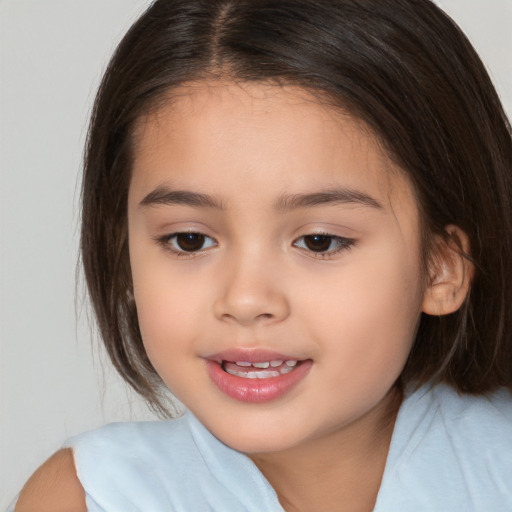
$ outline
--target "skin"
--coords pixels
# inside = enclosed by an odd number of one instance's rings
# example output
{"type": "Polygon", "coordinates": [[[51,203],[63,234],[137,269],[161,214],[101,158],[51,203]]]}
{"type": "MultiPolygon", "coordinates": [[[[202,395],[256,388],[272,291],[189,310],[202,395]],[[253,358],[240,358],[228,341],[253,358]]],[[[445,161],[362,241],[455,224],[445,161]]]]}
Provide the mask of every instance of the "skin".
{"type": "Polygon", "coordinates": [[[347,503],[347,510],[371,510],[377,494],[399,400],[393,386],[403,368],[413,340],[425,293],[420,254],[419,216],[413,192],[404,174],[386,157],[374,137],[360,123],[330,107],[321,105],[298,88],[266,85],[194,84],[157,112],[140,121],[136,131],[135,159],[129,197],[129,244],[135,297],[142,335],[150,359],[167,385],[221,441],[250,455],[276,489],[286,510],[340,510],[340,503],[347,503]],[[233,347],[266,348],[290,355],[290,359],[312,359],[313,365],[307,376],[284,397],[262,404],[248,404],[225,396],[209,379],[204,358],[233,347]],[[351,202],[325,204],[277,212],[275,204],[283,194],[303,194],[345,188],[373,197],[380,207],[351,202]],[[147,195],[161,188],[213,195],[223,208],[177,204],[140,205],[147,195]],[[307,249],[301,237],[321,232],[354,240],[353,246],[336,253],[317,253],[307,249]],[[186,230],[207,235],[205,247],[195,252],[175,254],[176,240],[168,236],[186,230]]]}
{"type": "MultiPolygon", "coordinates": [[[[248,454],[273,486],[286,512],[316,511],[373,511],[384,469],[395,420],[402,398],[395,384],[410,351],[421,313],[441,315],[456,311],[466,296],[474,270],[459,254],[459,246],[469,253],[467,237],[456,225],[445,228],[459,244],[436,243],[428,276],[422,274],[420,220],[414,193],[405,173],[394,165],[365,126],[339,110],[323,105],[299,88],[261,84],[199,83],[185,85],[163,106],[138,121],[134,134],[134,163],[128,201],[129,246],[135,298],[144,345],[155,368],[173,393],[225,444],[248,454]],[[226,396],[209,378],[206,361],[213,354],[235,348],[274,350],[293,359],[311,361],[311,369],[300,382],[282,397],[262,403],[246,403],[226,396]],[[297,195],[328,192],[345,190],[344,200],[298,205],[297,195]],[[205,242],[186,253],[174,235],[181,232],[203,233],[205,242]],[[210,196],[209,203],[177,201],[173,191],[186,191],[210,196]],[[314,234],[329,235],[326,249],[310,244],[314,234]]],[[[85,511],[85,499],[69,448],[54,455],[33,475],[21,493],[16,512],[85,511]]]]}
{"type": "Polygon", "coordinates": [[[22,490],[15,509],[18,512],[87,512],[84,490],[77,477],[71,449],[64,449],[57,452],[40,467],[32,476],[22,490]]]}

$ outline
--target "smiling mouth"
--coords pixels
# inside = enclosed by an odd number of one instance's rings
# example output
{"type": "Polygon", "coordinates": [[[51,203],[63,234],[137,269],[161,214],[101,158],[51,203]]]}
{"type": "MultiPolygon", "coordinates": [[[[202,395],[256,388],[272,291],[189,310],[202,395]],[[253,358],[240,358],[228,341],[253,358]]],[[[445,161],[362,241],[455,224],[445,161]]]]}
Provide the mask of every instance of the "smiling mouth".
{"type": "Polygon", "coordinates": [[[221,364],[222,369],[228,374],[239,377],[249,379],[265,379],[278,377],[289,373],[302,363],[302,361],[294,360],[275,360],[260,362],[254,362],[240,361],[234,362],[223,360],[221,364]]]}
{"type": "Polygon", "coordinates": [[[280,354],[267,351],[248,351],[232,350],[205,360],[210,379],[222,393],[235,400],[250,403],[261,403],[271,401],[285,396],[307,376],[313,364],[311,359],[301,360],[284,357],[280,354]]]}

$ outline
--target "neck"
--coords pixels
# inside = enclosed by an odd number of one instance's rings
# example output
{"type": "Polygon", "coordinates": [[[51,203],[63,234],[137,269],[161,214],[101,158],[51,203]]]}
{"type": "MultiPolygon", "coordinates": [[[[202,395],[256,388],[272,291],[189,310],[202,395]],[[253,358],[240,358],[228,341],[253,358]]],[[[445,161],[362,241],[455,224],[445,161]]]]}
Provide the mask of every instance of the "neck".
{"type": "Polygon", "coordinates": [[[371,512],[374,507],[384,470],[396,416],[402,400],[402,393],[394,387],[377,406],[355,422],[320,438],[309,440],[301,445],[282,452],[255,454],[250,456],[275,490],[284,509],[288,512],[299,512],[315,510],[343,512],[371,512]]]}

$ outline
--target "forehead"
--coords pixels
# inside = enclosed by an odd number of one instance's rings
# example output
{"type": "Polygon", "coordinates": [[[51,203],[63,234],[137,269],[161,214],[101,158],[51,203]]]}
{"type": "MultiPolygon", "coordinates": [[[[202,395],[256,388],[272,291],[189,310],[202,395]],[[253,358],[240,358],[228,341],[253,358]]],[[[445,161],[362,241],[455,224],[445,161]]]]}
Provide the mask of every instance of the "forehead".
{"type": "Polygon", "coordinates": [[[134,156],[131,192],[136,191],[139,196],[161,185],[206,187],[231,201],[230,194],[237,190],[229,185],[243,184],[256,192],[263,189],[269,194],[301,193],[312,188],[323,189],[335,188],[339,186],[365,190],[375,196],[389,209],[400,208],[406,201],[408,208],[415,207],[413,190],[405,173],[394,164],[384,151],[378,139],[365,124],[342,110],[297,86],[282,86],[260,83],[197,82],[185,85],[170,92],[167,98],[149,113],[138,120],[134,130],[134,156]]]}

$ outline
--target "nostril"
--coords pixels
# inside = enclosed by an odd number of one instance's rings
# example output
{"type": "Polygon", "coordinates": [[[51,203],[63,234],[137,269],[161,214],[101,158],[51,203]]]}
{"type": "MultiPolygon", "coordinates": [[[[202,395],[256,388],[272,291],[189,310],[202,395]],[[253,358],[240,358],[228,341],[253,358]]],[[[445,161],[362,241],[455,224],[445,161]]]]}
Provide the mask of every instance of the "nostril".
{"type": "Polygon", "coordinates": [[[285,294],[278,289],[273,288],[262,283],[246,282],[241,286],[238,279],[238,286],[233,285],[229,287],[215,300],[214,306],[214,313],[217,318],[224,321],[236,322],[242,325],[249,325],[255,323],[275,322],[286,318],[289,314],[289,304],[285,294]]]}

